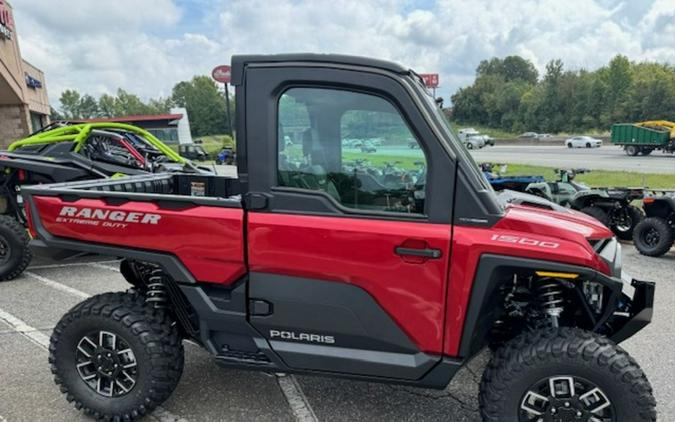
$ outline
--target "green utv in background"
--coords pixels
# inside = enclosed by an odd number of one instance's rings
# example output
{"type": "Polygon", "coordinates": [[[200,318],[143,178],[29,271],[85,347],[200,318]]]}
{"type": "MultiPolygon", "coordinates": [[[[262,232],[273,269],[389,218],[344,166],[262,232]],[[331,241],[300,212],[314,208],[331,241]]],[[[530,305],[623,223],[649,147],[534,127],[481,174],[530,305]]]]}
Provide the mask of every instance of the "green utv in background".
{"type": "Polygon", "coordinates": [[[74,124],[67,122],[57,122],[23,139],[12,142],[6,151],[0,151],[0,281],[11,280],[20,275],[31,261],[32,255],[28,246],[29,236],[25,228],[27,221],[20,194],[21,186],[50,183],[113,177],[170,171],[184,171],[203,172],[208,170],[195,167],[190,161],[182,157],[147,131],[132,125],[117,123],[96,123],[74,124]]]}

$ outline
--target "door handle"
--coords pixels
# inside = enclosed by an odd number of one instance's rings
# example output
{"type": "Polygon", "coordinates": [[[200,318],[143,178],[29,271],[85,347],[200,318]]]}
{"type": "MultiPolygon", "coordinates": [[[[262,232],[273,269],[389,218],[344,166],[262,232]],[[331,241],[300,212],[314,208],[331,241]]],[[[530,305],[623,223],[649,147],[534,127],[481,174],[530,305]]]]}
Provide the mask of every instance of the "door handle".
{"type": "Polygon", "coordinates": [[[395,254],[402,256],[409,256],[420,257],[430,259],[439,259],[442,255],[441,250],[437,249],[426,248],[422,249],[399,246],[395,248],[395,254]]]}

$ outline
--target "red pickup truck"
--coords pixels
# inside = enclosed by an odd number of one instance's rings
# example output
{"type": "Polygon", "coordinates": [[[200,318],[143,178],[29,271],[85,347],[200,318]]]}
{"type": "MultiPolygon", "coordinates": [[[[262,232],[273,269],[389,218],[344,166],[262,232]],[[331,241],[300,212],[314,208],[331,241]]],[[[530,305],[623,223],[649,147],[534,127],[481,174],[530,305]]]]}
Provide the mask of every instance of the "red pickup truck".
{"type": "Polygon", "coordinates": [[[484,420],[642,421],[655,419],[655,403],[649,383],[638,364],[617,345],[651,321],[655,285],[621,276],[621,247],[608,229],[581,213],[541,208],[541,204],[513,205],[492,190],[415,72],[390,62],[347,56],[301,54],[232,57],[232,81],[236,88],[237,177],[185,174],[166,174],[28,187],[23,190],[34,248],[64,255],[86,251],[122,257],[121,272],[134,287],[129,292],[98,295],[74,307],[55,327],[49,357],[55,379],[68,400],[95,417],[117,420],[138,418],[166,400],[178,382],[183,366],[182,338],[200,343],[221,365],[265,371],[327,375],[443,389],[459,369],[487,345],[495,351],[480,385],[480,410],[484,420]],[[360,148],[365,142],[378,146],[375,153],[360,148]]]}

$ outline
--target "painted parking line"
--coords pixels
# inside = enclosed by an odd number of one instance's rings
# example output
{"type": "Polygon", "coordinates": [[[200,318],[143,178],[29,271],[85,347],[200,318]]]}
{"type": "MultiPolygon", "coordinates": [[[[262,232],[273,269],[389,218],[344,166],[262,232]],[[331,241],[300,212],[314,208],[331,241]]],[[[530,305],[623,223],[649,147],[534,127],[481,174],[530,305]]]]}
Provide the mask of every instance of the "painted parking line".
{"type": "MultiPolygon", "coordinates": [[[[49,264],[33,266],[28,267],[31,270],[51,269],[62,268],[66,268],[71,267],[86,266],[92,264],[99,264],[103,265],[104,264],[111,263],[109,264],[120,262],[117,260],[104,260],[106,261],[86,262],[65,263],[59,264],[49,264]]],[[[108,267],[111,268],[113,267],[108,267]]]]}
{"type": "Polygon", "coordinates": [[[120,272],[119,263],[119,261],[109,261],[107,262],[93,262],[84,264],[84,265],[95,268],[100,269],[111,271],[118,273],[120,272]],[[111,263],[118,264],[115,266],[111,265],[107,265],[107,263],[111,263]]]}
{"type": "Polygon", "coordinates": [[[318,419],[301,388],[297,380],[293,375],[281,374],[275,374],[278,383],[297,422],[318,422],[318,419]]]}
{"type": "Polygon", "coordinates": [[[77,289],[73,288],[61,283],[52,280],[29,271],[25,271],[24,274],[50,287],[83,299],[89,298],[90,295],[77,289]]]}
{"type": "Polygon", "coordinates": [[[0,308],[0,320],[6,323],[13,331],[18,333],[25,337],[37,345],[47,350],[49,346],[49,336],[35,328],[28,325],[24,321],[5,311],[0,308]]]}
{"type": "MultiPolygon", "coordinates": [[[[317,422],[318,420],[299,384],[293,375],[276,374],[275,378],[288,403],[292,412],[297,422],[317,422]]],[[[91,297],[89,294],[61,283],[39,275],[27,271],[23,273],[39,281],[47,286],[85,299],[91,297]]],[[[156,416],[162,422],[186,422],[185,420],[172,414],[164,409],[159,408],[152,414],[163,412],[161,417],[156,416]],[[173,417],[177,419],[170,419],[173,417]]],[[[47,337],[47,347],[48,347],[49,340],[47,337]]],[[[112,269],[111,266],[105,269],[112,269]]]]}

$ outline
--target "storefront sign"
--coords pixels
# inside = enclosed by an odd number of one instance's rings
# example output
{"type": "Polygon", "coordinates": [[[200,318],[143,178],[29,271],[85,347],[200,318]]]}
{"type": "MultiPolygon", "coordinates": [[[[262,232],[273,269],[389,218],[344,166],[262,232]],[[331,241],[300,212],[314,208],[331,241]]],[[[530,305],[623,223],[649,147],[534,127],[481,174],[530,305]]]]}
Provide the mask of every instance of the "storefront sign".
{"type": "Polygon", "coordinates": [[[2,0],[0,0],[0,39],[11,39],[13,31],[13,22],[11,13],[7,4],[2,0]]]}
{"type": "Polygon", "coordinates": [[[37,89],[42,88],[42,82],[26,73],[25,76],[26,81],[26,85],[30,88],[37,89]]]}

